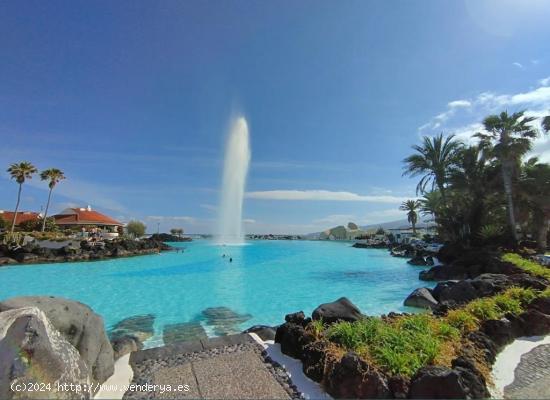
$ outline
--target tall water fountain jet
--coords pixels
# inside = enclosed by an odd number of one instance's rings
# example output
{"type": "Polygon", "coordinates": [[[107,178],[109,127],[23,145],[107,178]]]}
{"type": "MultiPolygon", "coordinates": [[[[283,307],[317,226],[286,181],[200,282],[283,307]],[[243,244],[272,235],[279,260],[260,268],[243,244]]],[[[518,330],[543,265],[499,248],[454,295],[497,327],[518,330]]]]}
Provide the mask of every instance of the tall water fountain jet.
{"type": "Polygon", "coordinates": [[[242,212],[246,181],[251,155],[249,143],[249,136],[247,120],[243,117],[238,117],[232,123],[226,146],[221,197],[219,226],[220,228],[220,243],[229,244],[236,244],[243,243],[244,239],[242,224],[242,212]]]}

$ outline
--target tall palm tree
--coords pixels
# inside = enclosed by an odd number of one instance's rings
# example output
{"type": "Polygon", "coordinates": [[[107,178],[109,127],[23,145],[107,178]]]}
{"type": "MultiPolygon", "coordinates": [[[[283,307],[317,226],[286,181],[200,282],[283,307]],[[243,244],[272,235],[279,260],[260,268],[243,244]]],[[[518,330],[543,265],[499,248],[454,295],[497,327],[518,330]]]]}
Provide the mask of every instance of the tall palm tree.
{"type": "Polygon", "coordinates": [[[467,225],[466,229],[475,234],[479,233],[488,209],[487,202],[487,198],[490,192],[495,186],[495,168],[487,161],[486,154],[482,145],[473,145],[475,146],[464,147],[460,152],[460,158],[457,163],[457,167],[452,173],[450,179],[451,185],[455,191],[463,195],[462,200],[464,207],[466,220],[464,221],[467,225]]]}
{"type": "Polygon", "coordinates": [[[52,168],[44,170],[40,173],[40,177],[42,181],[49,181],[48,183],[49,191],[48,198],[43,219],[41,231],[44,232],[45,230],[46,220],[51,199],[52,192],[57,183],[58,183],[62,180],[66,179],[64,175],[63,171],[56,168],[52,168]]]}
{"type": "Polygon", "coordinates": [[[11,177],[11,179],[15,179],[19,186],[17,201],[15,209],[11,229],[12,234],[15,227],[21,197],[22,186],[26,179],[31,179],[33,174],[34,174],[38,171],[35,166],[29,162],[21,162],[12,164],[7,170],[11,177]]]}
{"type": "Polygon", "coordinates": [[[537,244],[540,251],[544,252],[546,250],[547,240],[548,224],[550,217],[550,164],[539,163],[537,158],[530,158],[523,166],[520,178],[520,186],[522,197],[526,200],[521,202],[528,207],[531,212],[536,231],[537,244]]]}
{"type": "Polygon", "coordinates": [[[423,198],[419,199],[420,205],[420,210],[422,215],[426,216],[431,215],[436,220],[439,210],[440,205],[441,207],[441,193],[437,190],[424,193],[423,198]]]}
{"type": "Polygon", "coordinates": [[[446,193],[445,188],[450,172],[456,163],[458,150],[462,147],[462,143],[454,138],[454,134],[446,137],[441,134],[434,137],[429,137],[425,136],[421,145],[416,145],[412,146],[416,153],[404,159],[405,165],[405,171],[402,175],[416,176],[423,175],[417,186],[417,193],[426,193],[426,188],[431,182],[431,190],[437,187],[445,204],[446,200],[446,193]]]}
{"type": "Polygon", "coordinates": [[[479,138],[482,146],[499,162],[501,171],[501,177],[505,195],[509,229],[515,242],[518,240],[514,204],[513,184],[521,158],[524,155],[530,150],[533,139],[537,136],[538,132],[531,124],[535,119],[534,117],[525,117],[523,111],[509,114],[505,111],[497,115],[491,115],[485,118],[483,123],[486,132],[481,132],[474,135],[479,138]]]}
{"type": "Polygon", "coordinates": [[[418,218],[417,210],[422,206],[418,200],[408,200],[403,202],[399,209],[403,211],[407,211],[407,217],[408,221],[411,225],[413,230],[413,235],[416,235],[416,225],[418,218]]]}

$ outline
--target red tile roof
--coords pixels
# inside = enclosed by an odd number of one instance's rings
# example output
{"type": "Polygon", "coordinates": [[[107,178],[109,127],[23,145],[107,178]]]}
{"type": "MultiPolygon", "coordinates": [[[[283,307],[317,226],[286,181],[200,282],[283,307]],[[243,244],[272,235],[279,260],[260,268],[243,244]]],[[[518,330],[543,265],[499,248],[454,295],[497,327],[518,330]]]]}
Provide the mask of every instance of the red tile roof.
{"type": "Polygon", "coordinates": [[[123,226],[122,223],[110,217],[96,211],[86,209],[74,208],[70,208],[75,214],[60,214],[54,215],[55,220],[56,224],[61,225],[110,225],[123,226]]]}
{"type": "MultiPolygon", "coordinates": [[[[18,211],[16,219],[16,225],[20,224],[27,221],[35,221],[40,219],[40,214],[35,212],[22,211],[18,211]]],[[[2,218],[10,224],[13,222],[14,212],[10,211],[0,211],[0,218],[2,218]]]]}

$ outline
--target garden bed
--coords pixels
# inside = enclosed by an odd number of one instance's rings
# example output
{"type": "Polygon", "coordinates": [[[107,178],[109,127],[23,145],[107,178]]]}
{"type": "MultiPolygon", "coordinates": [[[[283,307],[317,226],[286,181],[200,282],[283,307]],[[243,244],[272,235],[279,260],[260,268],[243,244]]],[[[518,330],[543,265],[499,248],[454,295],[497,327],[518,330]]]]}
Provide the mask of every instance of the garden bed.
{"type": "MultiPolygon", "coordinates": [[[[442,315],[427,314],[391,314],[380,317],[362,316],[347,299],[320,306],[313,314],[313,320],[300,313],[286,315],[286,323],[278,327],[276,341],[280,343],[282,352],[302,361],[305,374],[323,385],[327,392],[337,398],[482,398],[489,397],[490,372],[497,353],[506,345],[521,336],[544,335],[550,333],[550,288],[540,290],[532,288],[509,287],[497,294],[477,299],[459,307],[452,308],[442,315]],[[320,309],[342,312],[340,320],[332,313],[321,313],[320,309]]],[[[548,270],[524,259],[505,255],[505,260],[538,277],[545,277],[548,270]]]]}

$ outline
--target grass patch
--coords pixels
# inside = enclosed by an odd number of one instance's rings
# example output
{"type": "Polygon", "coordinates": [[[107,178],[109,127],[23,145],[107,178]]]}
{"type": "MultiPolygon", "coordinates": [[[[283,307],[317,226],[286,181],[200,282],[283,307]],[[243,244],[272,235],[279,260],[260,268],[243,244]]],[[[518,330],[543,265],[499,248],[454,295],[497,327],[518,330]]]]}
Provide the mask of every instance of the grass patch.
{"type": "Polygon", "coordinates": [[[384,321],[380,318],[367,318],[352,323],[348,322],[343,322],[332,325],[327,332],[328,339],[342,346],[347,350],[352,350],[389,373],[410,376],[414,375],[422,366],[432,363],[441,352],[443,346],[449,346],[449,342],[459,338],[460,332],[449,324],[428,314],[418,314],[384,321]]]}
{"type": "Polygon", "coordinates": [[[483,321],[491,319],[499,319],[509,313],[517,315],[523,312],[525,306],[541,294],[532,289],[527,289],[514,287],[492,297],[476,299],[462,308],[449,311],[447,315],[444,319],[449,324],[462,332],[469,332],[477,329],[483,321]]]}
{"type": "Polygon", "coordinates": [[[538,263],[524,258],[517,254],[513,253],[507,253],[502,256],[503,261],[509,262],[526,271],[534,275],[550,279],[550,268],[545,267],[538,263]]]}
{"type": "Polygon", "coordinates": [[[324,330],[324,326],[322,318],[318,320],[313,320],[308,326],[308,327],[310,331],[316,338],[320,338],[324,330]]]}
{"type": "MultiPolygon", "coordinates": [[[[342,322],[331,325],[323,334],[333,343],[348,351],[353,351],[373,365],[390,374],[399,374],[409,377],[413,376],[423,366],[436,364],[449,366],[452,359],[456,357],[457,351],[461,344],[462,334],[477,330],[483,321],[490,319],[499,319],[508,313],[519,314],[524,311],[526,305],[536,298],[547,293],[549,289],[541,293],[534,290],[514,287],[492,297],[477,299],[461,308],[449,311],[445,317],[440,318],[427,313],[384,319],[377,317],[366,318],[355,322],[342,322]]],[[[313,332],[318,329],[313,327],[313,332]]]]}

